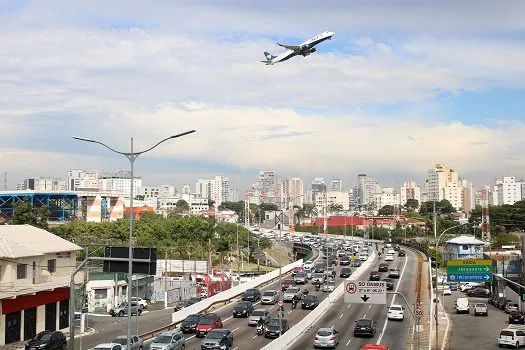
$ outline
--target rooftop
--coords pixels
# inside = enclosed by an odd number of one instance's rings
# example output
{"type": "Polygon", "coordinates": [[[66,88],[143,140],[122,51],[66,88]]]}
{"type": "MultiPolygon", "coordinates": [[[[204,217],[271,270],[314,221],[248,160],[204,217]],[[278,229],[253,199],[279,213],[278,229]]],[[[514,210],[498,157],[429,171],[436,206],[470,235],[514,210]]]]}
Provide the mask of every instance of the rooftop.
{"type": "Polygon", "coordinates": [[[482,241],[477,239],[473,236],[469,235],[462,235],[447,241],[446,243],[449,244],[455,244],[459,245],[463,244],[472,245],[474,244],[479,245],[483,245],[486,243],[482,241]]]}

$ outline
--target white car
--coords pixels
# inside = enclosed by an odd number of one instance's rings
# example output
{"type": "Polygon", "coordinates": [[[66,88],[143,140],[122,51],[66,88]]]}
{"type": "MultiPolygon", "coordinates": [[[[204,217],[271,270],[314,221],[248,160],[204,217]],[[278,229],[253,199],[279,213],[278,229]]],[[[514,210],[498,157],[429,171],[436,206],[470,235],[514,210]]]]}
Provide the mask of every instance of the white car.
{"type": "Polygon", "coordinates": [[[386,254],[384,260],[387,261],[393,261],[394,259],[394,255],[392,254],[386,254]]]}
{"type": "Polygon", "coordinates": [[[368,255],[367,253],[363,253],[359,255],[359,260],[362,261],[366,261],[368,259],[368,255]]]}
{"type": "Polygon", "coordinates": [[[138,304],[141,309],[147,308],[148,304],[147,301],[141,298],[137,297],[132,297],[131,299],[132,303],[134,302],[138,304]]]}
{"type": "Polygon", "coordinates": [[[335,286],[335,281],[331,280],[324,284],[322,288],[323,292],[333,292],[335,290],[336,284],[335,286]]]}
{"type": "Polygon", "coordinates": [[[92,350],[123,350],[122,346],[121,344],[113,343],[102,343],[104,344],[100,344],[94,347],[92,350]]]}
{"type": "Polygon", "coordinates": [[[299,288],[295,287],[290,287],[284,292],[283,296],[283,300],[286,301],[292,301],[294,297],[294,296],[298,296],[300,300],[302,298],[302,294],[299,288]]]}
{"type": "Polygon", "coordinates": [[[400,305],[396,304],[394,304],[389,307],[387,316],[389,320],[398,320],[403,321],[404,317],[404,307],[400,305]]]}
{"type": "Polygon", "coordinates": [[[393,249],[389,249],[387,252],[387,254],[393,254],[391,255],[395,254],[395,250],[393,249]]]}
{"type": "Polygon", "coordinates": [[[314,265],[314,262],[312,261],[306,261],[303,265],[303,269],[313,269],[314,265]]]}
{"type": "Polygon", "coordinates": [[[277,303],[278,299],[278,292],[275,290],[267,290],[262,293],[261,302],[262,305],[269,304],[273,304],[277,303]]]}
{"type": "Polygon", "coordinates": [[[443,293],[443,295],[452,295],[451,290],[449,286],[444,286],[443,293]]]}

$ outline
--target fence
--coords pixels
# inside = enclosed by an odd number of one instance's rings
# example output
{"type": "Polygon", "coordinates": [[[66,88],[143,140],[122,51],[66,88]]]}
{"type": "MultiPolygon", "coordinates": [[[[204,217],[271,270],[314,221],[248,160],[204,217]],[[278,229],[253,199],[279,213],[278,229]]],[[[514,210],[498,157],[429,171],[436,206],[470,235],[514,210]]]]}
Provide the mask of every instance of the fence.
{"type": "Polygon", "coordinates": [[[175,303],[179,301],[188,299],[196,296],[196,282],[187,280],[172,280],[164,281],[164,279],[156,279],[151,286],[153,290],[151,296],[151,302],[163,302],[168,305],[175,303]],[[166,300],[166,294],[167,296],[167,303],[166,300]]]}

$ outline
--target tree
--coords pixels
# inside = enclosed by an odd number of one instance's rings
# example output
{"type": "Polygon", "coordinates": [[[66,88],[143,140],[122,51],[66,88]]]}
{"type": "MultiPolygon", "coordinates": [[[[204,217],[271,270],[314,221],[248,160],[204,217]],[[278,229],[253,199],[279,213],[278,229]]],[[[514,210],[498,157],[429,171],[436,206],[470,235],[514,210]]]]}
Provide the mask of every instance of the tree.
{"type": "Polygon", "coordinates": [[[504,233],[497,235],[494,241],[494,245],[499,247],[507,245],[512,245],[519,244],[520,240],[519,239],[516,235],[507,233],[504,233]]]}
{"type": "MultiPolygon", "coordinates": [[[[455,208],[454,208],[448,200],[444,199],[436,203],[436,212],[440,215],[450,214],[456,212],[455,208]]],[[[433,203],[435,202],[429,201],[423,203],[422,202],[419,210],[420,214],[432,214],[433,212],[433,203]]]]}
{"type": "Polygon", "coordinates": [[[409,211],[415,211],[419,206],[419,201],[416,199],[407,199],[407,200],[404,206],[409,211]]]}
{"type": "Polygon", "coordinates": [[[383,216],[390,216],[394,215],[395,211],[395,210],[394,206],[390,205],[385,205],[378,211],[378,215],[383,216]]]}
{"type": "Polygon", "coordinates": [[[33,208],[30,202],[26,200],[23,200],[13,204],[13,208],[14,212],[10,220],[9,219],[9,224],[14,225],[20,225],[27,224],[44,229],[48,230],[48,222],[50,214],[49,208],[47,206],[43,206],[38,208],[33,208]]]}
{"type": "Polygon", "coordinates": [[[303,206],[303,211],[305,216],[309,218],[310,218],[313,216],[317,215],[317,209],[315,205],[311,203],[304,203],[303,206]]]}
{"type": "Polygon", "coordinates": [[[339,204],[331,203],[333,204],[328,205],[327,210],[328,212],[335,213],[343,211],[344,209],[343,205],[339,204]]]}
{"type": "Polygon", "coordinates": [[[275,211],[279,210],[277,204],[273,203],[261,203],[259,206],[262,211],[275,211]]]}
{"type": "Polygon", "coordinates": [[[185,200],[181,199],[177,201],[175,205],[176,205],[176,212],[180,213],[189,211],[189,206],[187,202],[185,200]]]}
{"type": "Polygon", "coordinates": [[[215,201],[211,199],[208,200],[208,205],[210,208],[214,206],[215,205],[215,201]]]}

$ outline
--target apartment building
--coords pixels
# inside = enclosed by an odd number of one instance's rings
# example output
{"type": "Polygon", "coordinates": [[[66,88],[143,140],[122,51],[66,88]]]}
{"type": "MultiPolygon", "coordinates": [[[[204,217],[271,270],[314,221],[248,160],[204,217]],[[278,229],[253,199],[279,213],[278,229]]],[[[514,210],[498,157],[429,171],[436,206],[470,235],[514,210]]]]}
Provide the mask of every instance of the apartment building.
{"type": "Polygon", "coordinates": [[[124,198],[129,199],[130,194],[131,186],[133,186],[133,193],[136,194],[138,193],[138,189],[143,186],[142,178],[135,176],[132,183],[131,176],[131,172],[126,170],[121,170],[114,173],[107,173],[102,175],[99,179],[99,190],[113,193],[118,194],[124,198]]]}
{"type": "Polygon", "coordinates": [[[460,179],[461,187],[461,199],[462,203],[461,207],[463,211],[463,212],[468,213],[475,207],[475,192],[474,187],[472,182],[464,179],[460,179]]]}
{"type": "Polygon", "coordinates": [[[317,198],[319,194],[321,198],[323,198],[324,194],[327,190],[327,185],[325,179],[322,177],[315,177],[311,185],[312,202],[315,203],[317,202],[317,198]]]}
{"type": "Polygon", "coordinates": [[[508,176],[500,179],[496,179],[496,184],[494,189],[497,197],[497,205],[502,205],[506,204],[511,205],[517,202],[522,200],[522,182],[518,182],[515,177],[508,176]]]}
{"type": "Polygon", "coordinates": [[[417,200],[419,204],[420,204],[422,200],[421,195],[421,187],[414,181],[408,181],[404,182],[400,189],[400,200],[399,204],[404,206],[409,199],[417,200]]]}
{"type": "Polygon", "coordinates": [[[373,205],[375,200],[375,194],[381,191],[380,187],[375,180],[365,174],[358,174],[357,179],[357,184],[358,206],[364,207],[365,206],[373,205]]]}
{"type": "Polygon", "coordinates": [[[333,178],[331,183],[332,191],[343,191],[343,187],[342,180],[337,178],[333,178]]]}
{"type": "Polygon", "coordinates": [[[348,192],[342,191],[327,191],[325,200],[325,193],[316,196],[316,200],[315,204],[317,211],[321,216],[324,212],[325,204],[328,208],[333,205],[338,205],[342,206],[343,211],[349,211],[349,197],[348,192]]]}
{"type": "Polygon", "coordinates": [[[287,203],[287,209],[291,210],[295,206],[303,207],[304,201],[304,182],[299,178],[294,178],[290,179],[286,179],[282,181],[282,188],[281,197],[284,202],[287,203]]]}
{"type": "Polygon", "coordinates": [[[101,170],[89,170],[75,169],[68,172],[67,182],[68,190],[70,191],[99,190],[99,179],[102,177],[103,173],[101,170]]]}
{"type": "Polygon", "coordinates": [[[205,198],[214,201],[215,205],[219,206],[222,202],[229,201],[230,197],[230,183],[228,178],[223,176],[216,176],[212,179],[198,179],[196,183],[196,193],[200,195],[202,199],[205,198]]]}
{"type": "Polygon", "coordinates": [[[39,178],[32,178],[24,179],[21,183],[17,184],[17,190],[19,191],[32,190],[38,192],[66,191],[68,190],[68,187],[66,181],[56,178],[49,178],[41,177],[39,178]]]}
{"type": "Polygon", "coordinates": [[[375,193],[374,197],[375,209],[378,210],[387,205],[392,206],[399,206],[400,202],[400,194],[395,192],[393,188],[389,188],[385,187],[380,189],[380,192],[375,193]]]}
{"type": "Polygon", "coordinates": [[[436,164],[434,168],[428,170],[426,183],[427,187],[429,201],[440,201],[444,199],[448,200],[454,208],[458,210],[462,207],[462,187],[459,181],[459,177],[457,172],[450,168],[445,164],[436,164]]]}
{"type": "MultiPolygon", "coordinates": [[[[80,247],[49,232],[29,225],[1,225],[0,230],[0,282],[3,287],[0,291],[1,312],[0,317],[0,345],[10,344],[24,340],[30,339],[43,330],[57,330],[69,327],[69,289],[70,277],[75,269],[77,251],[82,250],[80,247]]],[[[75,279],[77,283],[83,283],[84,278],[83,274],[78,274],[75,279]]]]}

